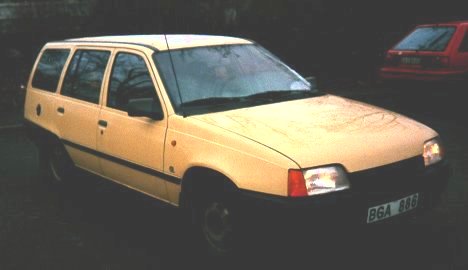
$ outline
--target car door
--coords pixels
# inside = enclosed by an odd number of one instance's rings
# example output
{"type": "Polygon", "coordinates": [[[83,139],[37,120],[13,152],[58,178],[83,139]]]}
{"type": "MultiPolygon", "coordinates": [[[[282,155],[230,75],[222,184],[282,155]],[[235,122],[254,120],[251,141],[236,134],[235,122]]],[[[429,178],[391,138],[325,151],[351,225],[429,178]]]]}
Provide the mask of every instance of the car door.
{"type": "Polygon", "coordinates": [[[57,98],[56,105],[56,113],[58,116],[58,128],[60,136],[65,145],[67,150],[75,165],[86,170],[97,173],[101,173],[99,159],[96,153],[97,141],[96,143],[98,121],[100,106],[100,99],[104,76],[108,65],[111,54],[111,49],[91,48],[77,48],[74,52],[61,86],[60,94],[57,98]]]}
{"type": "Polygon", "coordinates": [[[155,120],[148,117],[131,117],[128,113],[129,101],[136,100],[149,101],[164,116],[164,111],[159,98],[155,82],[151,74],[147,57],[141,52],[130,50],[117,50],[113,58],[113,65],[106,88],[106,92],[99,118],[98,151],[102,154],[100,161],[104,176],[115,181],[149,195],[167,201],[167,196],[164,173],[163,175],[163,154],[167,123],[167,117],[162,120],[155,120]]]}

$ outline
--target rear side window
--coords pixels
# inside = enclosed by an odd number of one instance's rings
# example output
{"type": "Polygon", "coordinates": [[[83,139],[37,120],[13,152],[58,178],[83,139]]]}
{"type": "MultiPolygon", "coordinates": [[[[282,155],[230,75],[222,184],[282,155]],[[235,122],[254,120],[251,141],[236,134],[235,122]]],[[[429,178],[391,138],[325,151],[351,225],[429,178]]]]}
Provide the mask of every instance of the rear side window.
{"type": "Polygon", "coordinates": [[[459,48],[459,51],[462,52],[468,52],[468,31],[465,31],[464,39],[463,40],[459,48]]]}
{"type": "Polygon", "coordinates": [[[426,51],[444,51],[452,37],[456,29],[455,27],[422,27],[415,30],[398,44],[394,49],[397,50],[403,50],[426,51]]]}
{"type": "Polygon", "coordinates": [[[62,87],[61,94],[67,96],[93,103],[98,104],[104,73],[110,56],[110,52],[106,51],[77,50],[73,57],[66,74],[62,87]]]}
{"type": "Polygon", "coordinates": [[[67,60],[70,52],[70,50],[64,49],[47,49],[42,54],[33,77],[32,86],[39,89],[51,92],[56,92],[62,71],[67,60]]]}
{"type": "Polygon", "coordinates": [[[156,98],[156,91],[145,61],[141,56],[127,53],[119,53],[116,58],[114,64],[109,87],[107,102],[107,106],[113,108],[124,111],[127,111],[128,102],[133,99],[146,100],[149,102],[154,102],[159,103],[156,98]]]}

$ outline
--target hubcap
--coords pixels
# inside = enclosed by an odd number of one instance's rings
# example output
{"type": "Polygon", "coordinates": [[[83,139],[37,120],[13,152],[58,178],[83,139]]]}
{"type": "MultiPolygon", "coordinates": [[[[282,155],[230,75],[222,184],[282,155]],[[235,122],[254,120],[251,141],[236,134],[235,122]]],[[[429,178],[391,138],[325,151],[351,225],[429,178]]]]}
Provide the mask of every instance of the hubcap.
{"type": "Polygon", "coordinates": [[[218,202],[214,202],[206,208],[204,215],[203,226],[203,230],[208,241],[218,249],[225,250],[229,248],[229,238],[232,232],[231,214],[227,207],[222,203],[218,202]]]}

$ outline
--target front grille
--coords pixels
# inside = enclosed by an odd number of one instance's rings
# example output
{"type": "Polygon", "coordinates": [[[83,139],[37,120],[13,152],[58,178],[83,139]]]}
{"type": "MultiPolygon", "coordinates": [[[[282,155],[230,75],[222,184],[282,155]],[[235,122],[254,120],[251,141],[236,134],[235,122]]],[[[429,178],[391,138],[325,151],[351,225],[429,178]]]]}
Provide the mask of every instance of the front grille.
{"type": "Polygon", "coordinates": [[[399,193],[413,191],[421,184],[420,181],[422,177],[424,169],[424,161],[422,156],[418,156],[413,158],[408,159],[387,165],[353,173],[350,174],[351,187],[353,191],[368,193],[399,193]]]}

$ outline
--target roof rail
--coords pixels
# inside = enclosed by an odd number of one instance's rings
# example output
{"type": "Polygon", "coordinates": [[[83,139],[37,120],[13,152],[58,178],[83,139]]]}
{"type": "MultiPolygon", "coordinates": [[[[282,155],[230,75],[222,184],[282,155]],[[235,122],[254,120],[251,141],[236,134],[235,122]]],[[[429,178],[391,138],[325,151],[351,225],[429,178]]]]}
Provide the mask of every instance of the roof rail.
{"type": "Polygon", "coordinates": [[[160,52],[158,51],[160,50],[155,47],[147,44],[132,42],[112,41],[95,41],[77,40],[62,40],[58,41],[53,41],[48,43],[103,43],[118,44],[133,45],[145,47],[154,51],[155,52],[160,52]]]}

